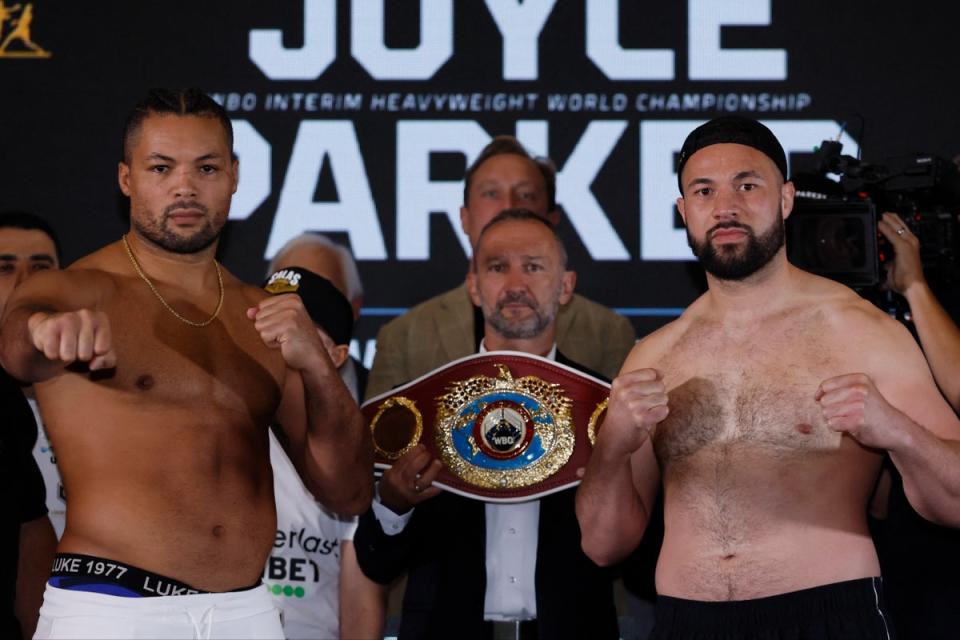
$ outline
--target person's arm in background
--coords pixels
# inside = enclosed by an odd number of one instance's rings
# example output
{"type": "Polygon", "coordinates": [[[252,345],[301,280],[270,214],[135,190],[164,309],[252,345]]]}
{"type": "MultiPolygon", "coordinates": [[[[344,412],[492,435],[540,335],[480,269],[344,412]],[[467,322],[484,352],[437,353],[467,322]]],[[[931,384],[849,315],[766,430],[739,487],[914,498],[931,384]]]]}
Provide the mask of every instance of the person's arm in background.
{"type": "Polygon", "coordinates": [[[38,614],[43,598],[46,582],[49,577],[57,544],[57,539],[48,515],[44,515],[21,524],[16,592],[15,613],[21,627],[24,638],[33,638],[38,620],[38,614]]]}
{"type": "Polygon", "coordinates": [[[377,488],[377,492],[370,510],[360,516],[354,536],[354,549],[359,567],[367,577],[383,585],[388,585],[407,571],[423,531],[414,515],[414,508],[423,502],[431,499],[441,492],[440,488],[431,486],[442,466],[421,443],[399,458],[390,469],[386,470],[377,488]]]}
{"type": "Polygon", "coordinates": [[[341,559],[339,593],[340,621],[340,637],[346,640],[369,640],[383,638],[386,613],[387,587],[367,578],[360,569],[352,540],[343,539],[340,546],[341,559]]]}
{"type": "Polygon", "coordinates": [[[36,628],[46,582],[51,571],[57,539],[48,515],[46,503],[46,491],[42,474],[32,453],[38,431],[32,410],[18,385],[0,369],[0,394],[0,413],[3,417],[4,436],[0,446],[7,449],[3,456],[5,466],[2,470],[5,481],[12,485],[12,504],[5,504],[6,517],[19,523],[19,541],[17,545],[17,569],[13,610],[18,621],[24,638],[32,637],[36,628]]]}
{"type": "Polygon", "coordinates": [[[890,288],[905,297],[910,307],[911,315],[925,355],[938,386],[955,411],[960,411],[960,330],[935,297],[924,277],[919,250],[919,241],[897,214],[886,212],[878,224],[879,230],[895,249],[894,259],[888,263],[887,283],[890,288]]]}

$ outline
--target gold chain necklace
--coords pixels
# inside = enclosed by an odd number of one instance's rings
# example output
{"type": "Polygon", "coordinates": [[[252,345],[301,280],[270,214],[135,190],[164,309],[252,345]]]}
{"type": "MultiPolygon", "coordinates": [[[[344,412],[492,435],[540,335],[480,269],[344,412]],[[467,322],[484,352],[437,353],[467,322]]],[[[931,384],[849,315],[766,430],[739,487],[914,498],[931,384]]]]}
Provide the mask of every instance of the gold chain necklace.
{"type": "Polygon", "coordinates": [[[206,320],[202,322],[197,322],[187,319],[171,307],[163,297],[155,286],[143,271],[140,265],[135,257],[127,240],[126,234],[123,234],[122,240],[128,256],[136,272],[146,283],[155,296],[168,311],[179,320],[188,325],[201,328],[209,325],[216,319],[223,305],[225,292],[220,267],[214,258],[214,264],[218,278],[219,294],[218,302],[215,310],[211,316],[206,320]]]}

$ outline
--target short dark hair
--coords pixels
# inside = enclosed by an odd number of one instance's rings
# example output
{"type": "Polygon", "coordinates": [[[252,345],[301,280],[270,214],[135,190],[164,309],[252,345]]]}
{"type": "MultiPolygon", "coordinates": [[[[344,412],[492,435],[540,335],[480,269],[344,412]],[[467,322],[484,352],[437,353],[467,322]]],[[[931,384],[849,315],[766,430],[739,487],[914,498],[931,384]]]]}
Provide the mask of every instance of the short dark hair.
{"type": "Polygon", "coordinates": [[[532,156],[515,137],[507,135],[499,135],[483,148],[475,160],[466,170],[463,203],[467,206],[473,176],[480,166],[487,160],[497,155],[510,154],[517,155],[531,160],[543,176],[547,194],[548,205],[547,209],[548,213],[556,210],[556,167],[549,158],[536,156],[532,156]]]}
{"type": "MultiPolygon", "coordinates": [[[[568,257],[565,245],[562,239],[555,228],[549,221],[530,210],[525,208],[513,208],[503,210],[490,220],[482,229],[478,237],[476,247],[478,249],[485,234],[493,227],[499,224],[510,221],[534,221],[542,225],[548,229],[554,238],[560,251],[561,261],[561,265],[565,270],[568,265],[568,257]]],[[[473,264],[474,272],[478,268],[474,259],[473,264]]]]}
{"type": "Polygon", "coordinates": [[[132,139],[138,132],[146,118],[152,115],[170,115],[208,117],[217,119],[223,127],[232,159],[236,158],[233,149],[233,131],[230,119],[223,107],[205,93],[196,88],[174,89],[155,88],[150,90],[145,98],[135,105],[127,117],[124,128],[122,143],[122,158],[125,163],[130,164],[129,153],[132,139]]]}
{"type": "Polygon", "coordinates": [[[42,232],[50,238],[54,245],[57,261],[61,263],[61,249],[58,237],[53,229],[46,220],[35,214],[24,211],[16,210],[0,211],[0,229],[7,228],[14,228],[26,230],[37,230],[42,232]]]}

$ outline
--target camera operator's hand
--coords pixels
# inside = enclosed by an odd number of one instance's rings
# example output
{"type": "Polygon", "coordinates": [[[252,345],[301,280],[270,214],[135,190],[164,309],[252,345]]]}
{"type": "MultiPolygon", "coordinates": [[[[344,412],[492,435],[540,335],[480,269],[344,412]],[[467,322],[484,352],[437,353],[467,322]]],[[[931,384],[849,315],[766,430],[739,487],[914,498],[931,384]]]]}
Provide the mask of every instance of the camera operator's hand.
{"type": "Polygon", "coordinates": [[[895,213],[884,213],[878,225],[880,231],[890,242],[896,253],[893,260],[887,264],[888,274],[887,283],[890,288],[903,295],[909,304],[912,320],[931,370],[942,392],[956,411],[960,412],[960,329],[938,301],[924,278],[919,249],[919,240],[895,213]]]}
{"type": "Polygon", "coordinates": [[[887,275],[887,287],[905,296],[908,290],[916,285],[925,283],[919,249],[919,240],[896,213],[884,212],[878,224],[878,229],[893,247],[895,254],[891,260],[886,263],[887,275]]]}

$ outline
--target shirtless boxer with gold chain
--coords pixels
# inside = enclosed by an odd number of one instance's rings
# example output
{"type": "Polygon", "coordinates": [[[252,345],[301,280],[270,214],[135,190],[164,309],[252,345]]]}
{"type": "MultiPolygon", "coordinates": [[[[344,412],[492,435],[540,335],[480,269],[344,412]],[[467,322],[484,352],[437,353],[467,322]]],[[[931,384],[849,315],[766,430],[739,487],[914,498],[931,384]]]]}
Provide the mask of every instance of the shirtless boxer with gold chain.
{"type": "Polygon", "coordinates": [[[282,637],[279,617],[259,579],[275,533],[275,515],[268,447],[268,425],[276,418],[290,439],[290,457],[315,496],[334,511],[356,514],[367,509],[372,495],[371,448],[359,412],[328,358],[314,326],[296,295],[271,296],[234,278],[213,258],[238,180],[230,122],[222,108],[201,92],[156,90],[132,112],[124,137],[124,158],[119,167],[119,187],[130,199],[131,230],[120,240],[77,261],[64,272],[41,274],[18,288],[7,307],[0,342],[3,364],[15,377],[36,382],[38,402],[58,456],[70,503],[65,530],[41,614],[37,637],[195,637],[282,637]]]}
{"type": "Polygon", "coordinates": [[[845,287],[794,268],[786,260],[783,222],[792,210],[794,186],[785,180],[787,158],[773,134],[759,123],[735,115],[709,121],[689,135],[681,152],[678,174],[682,196],[677,201],[693,250],[706,270],[709,289],[676,320],[638,343],[613,384],[608,413],[577,498],[585,552],[604,565],[624,557],[640,541],[657,487],[662,480],[665,504],[665,537],[657,569],[657,619],[653,638],[893,638],[883,608],[877,556],[867,528],[866,511],[885,450],[901,472],[912,506],[930,520],[960,527],[960,423],[938,392],[924,358],[905,328],[845,287]]]}

